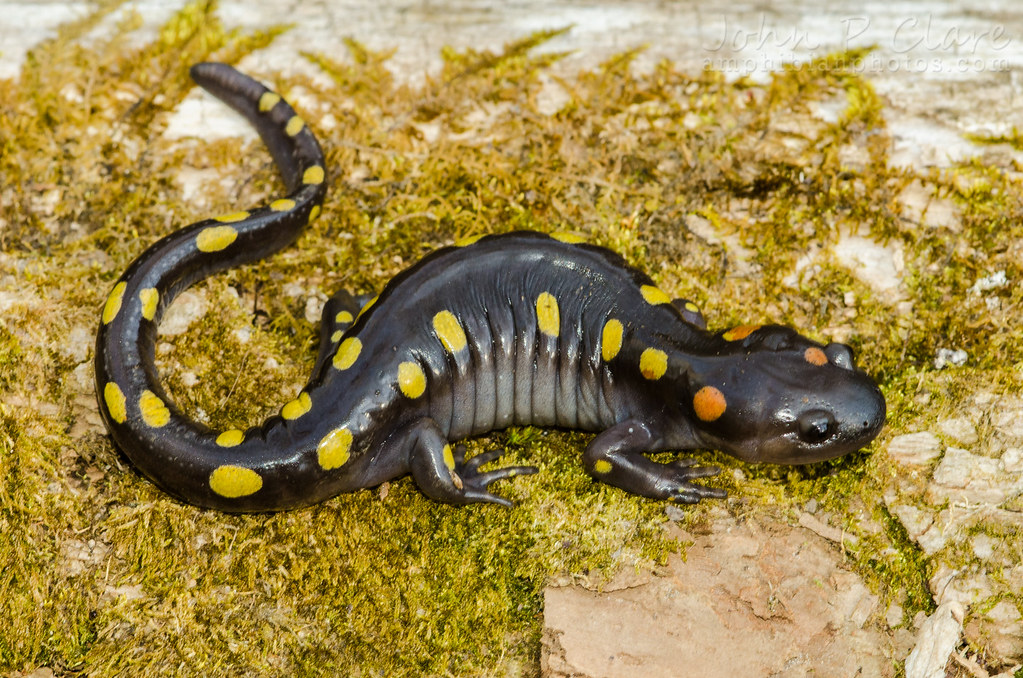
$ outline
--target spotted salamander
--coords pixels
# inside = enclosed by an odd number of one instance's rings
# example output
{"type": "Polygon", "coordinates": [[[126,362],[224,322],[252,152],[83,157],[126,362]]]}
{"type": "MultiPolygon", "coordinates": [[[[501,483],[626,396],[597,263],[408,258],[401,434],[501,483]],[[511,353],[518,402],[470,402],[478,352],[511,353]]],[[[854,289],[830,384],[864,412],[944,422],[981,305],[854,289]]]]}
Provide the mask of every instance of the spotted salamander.
{"type": "Polygon", "coordinates": [[[452,441],[513,425],[553,426],[598,432],[582,453],[583,466],[593,478],[642,496],[689,503],[726,493],[693,481],[718,473],[685,459],[663,464],[645,456],[653,451],[716,447],[746,461],[801,464],[835,457],[863,447],[881,430],[886,409],[882,394],[870,377],[855,367],[851,350],[841,343],[819,344],[785,327],[749,325],[711,334],[694,304],[668,296],[617,254],[567,235],[522,232],[469,238],[434,252],[393,279],[377,297],[363,303],[343,291],[324,306],[319,355],[309,385],[258,428],[215,431],[185,417],[166,396],[154,364],[154,344],[161,313],[181,290],[214,272],[258,259],[289,244],[320,211],[326,188],[324,156],[308,126],[281,97],[227,65],[207,63],[192,67],[193,79],[246,117],[257,128],[283,175],[289,194],[258,209],[234,212],[188,226],[151,245],[121,276],[103,306],[94,359],[99,409],[115,442],[136,466],[158,486],[188,503],[233,512],[270,511],[302,506],[408,474],[428,497],[449,503],[510,502],[490,491],[493,482],[537,470],[526,465],[483,470],[502,454],[493,450],[468,459],[452,441]]]}

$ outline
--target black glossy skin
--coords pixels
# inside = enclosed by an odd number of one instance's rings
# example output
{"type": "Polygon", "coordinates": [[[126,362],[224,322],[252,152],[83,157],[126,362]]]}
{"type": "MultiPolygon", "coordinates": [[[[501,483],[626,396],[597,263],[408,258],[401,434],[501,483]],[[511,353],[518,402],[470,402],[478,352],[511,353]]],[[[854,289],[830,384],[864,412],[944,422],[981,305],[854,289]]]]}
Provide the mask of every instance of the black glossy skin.
{"type": "Polygon", "coordinates": [[[662,465],[645,457],[646,452],[713,447],[750,461],[796,464],[836,457],[866,445],[882,428],[886,403],[874,382],[854,366],[851,351],[841,343],[822,346],[782,326],[710,334],[696,308],[683,300],[670,301],[648,278],[608,250],[531,232],[489,236],[467,245],[439,249],[394,279],[365,308],[344,291],[325,306],[319,359],[303,394],[258,428],[222,433],[184,418],[161,389],[153,360],[155,331],[161,312],[178,291],[213,272],[259,258],[292,242],[323,200],[325,181],[315,181],[325,161],[308,127],[289,135],[284,129],[295,114],[285,102],[267,99],[263,86],[222,64],[200,64],[192,69],[197,82],[247,117],[269,146],[288,186],[290,202],[188,227],[152,245],[126,270],[107,305],[97,338],[96,373],[100,409],[116,443],[142,472],[165,490],[187,502],[226,511],[270,511],[302,506],[410,473],[424,494],[444,502],[509,502],[488,490],[493,481],[536,471],[531,466],[480,471],[501,453],[493,451],[466,461],[448,442],[514,424],[567,427],[599,432],[583,453],[583,463],[594,478],[644,496],[688,503],[726,493],[692,482],[718,472],[685,460],[662,465]],[[198,233],[216,242],[213,251],[200,251],[198,233]],[[236,238],[212,238],[224,225],[237,230],[236,238]]]}

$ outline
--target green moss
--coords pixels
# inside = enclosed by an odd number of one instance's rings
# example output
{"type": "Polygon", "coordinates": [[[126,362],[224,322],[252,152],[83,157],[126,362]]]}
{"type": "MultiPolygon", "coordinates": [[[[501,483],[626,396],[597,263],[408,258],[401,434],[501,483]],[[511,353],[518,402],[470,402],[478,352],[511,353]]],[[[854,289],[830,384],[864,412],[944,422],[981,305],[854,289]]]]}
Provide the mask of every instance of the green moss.
{"type": "MultiPolygon", "coordinates": [[[[189,415],[218,427],[249,425],[274,412],[300,388],[313,360],[317,329],[305,318],[307,301],[342,287],[370,293],[427,251],[467,235],[524,228],[575,231],[611,247],[652,274],[667,291],[699,301],[712,326],[771,320],[794,325],[821,339],[841,331],[885,389],[890,427],[870,449],[839,460],[795,469],[744,465],[715,452],[703,458],[728,470],[716,482],[741,500],[728,505],[749,515],[790,516],[812,498],[859,542],[848,557],[876,591],[911,614],[931,607],[925,584],[930,567],[880,498],[900,481],[880,449],[894,434],[923,429],[964,406],[965,393],[1019,391],[1022,372],[1012,313],[1023,293],[1017,284],[980,295],[969,291],[978,279],[1000,269],[1019,280],[1023,234],[1020,187],[1010,173],[978,162],[924,174],[890,168],[882,102],[856,67],[864,51],[849,51],[781,71],[765,86],[708,71],[686,75],[665,61],[646,73],[633,72],[634,50],[576,75],[554,67],[562,55],[533,52],[558,32],[541,32],[493,52],[445,50],[442,72],[416,87],[396,80],[386,68],[389,55],[348,40],[349,59],[304,55],[331,78],[328,84],[296,76],[271,80],[285,96],[297,89],[324,108],[301,112],[316,130],[328,155],[331,187],[322,218],[291,249],[260,264],[229,272],[197,287],[212,310],[179,337],[162,337],[157,360],[172,396],[189,415]],[[798,261],[854,232],[903,250],[906,311],[820,254],[815,273],[789,280],[798,261]],[[961,210],[956,228],[905,219],[901,195],[912,184],[961,210]],[[971,355],[970,369],[936,372],[931,360],[939,347],[965,348],[971,355]],[[842,111],[825,121],[820,106],[842,111]]],[[[125,47],[139,20],[130,14],[108,40],[85,43],[82,36],[121,4],[110,2],[31,52],[19,79],[0,81],[0,224],[0,297],[15,300],[0,320],[0,535],[0,651],[0,671],[45,664],[63,672],[298,675],[536,675],[542,586],[554,574],[604,581],[618,569],[662,561],[685,545],[664,537],[665,507],[592,482],[577,463],[585,435],[520,427],[469,442],[470,453],[507,446],[509,463],[536,464],[542,473],[503,484],[500,491],[519,502],[515,511],[433,505],[406,479],[281,516],[226,516],[179,505],[135,473],[103,434],[93,400],[89,362],[97,312],[113,280],[146,244],[189,221],[261,202],[281,189],[263,148],[230,140],[196,143],[164,140],[166,117],[189,91],[186,66],[206,58],[233,62],[270,41],[282,28],[247,34],[222,26],[211,2],[186,5],[147,45],[125,47]],[[204,169],[230,182],[204,182],[203,205],[188,204],[176,178],[183,167],[204,169]]],[[[704,507],[687,508],[685,521],[698,522],[704,507]]]]}
{"type": "Polygon", "coordinates": [[[1023,136],[1014,125],[1012,129],[1009,133],[1000,135],[987,135],[971,133],[964,134],[964,137],[973,142],[979,144],[990,145],[1007,144],[1017,150],[1023,149],[1023,136]]]}

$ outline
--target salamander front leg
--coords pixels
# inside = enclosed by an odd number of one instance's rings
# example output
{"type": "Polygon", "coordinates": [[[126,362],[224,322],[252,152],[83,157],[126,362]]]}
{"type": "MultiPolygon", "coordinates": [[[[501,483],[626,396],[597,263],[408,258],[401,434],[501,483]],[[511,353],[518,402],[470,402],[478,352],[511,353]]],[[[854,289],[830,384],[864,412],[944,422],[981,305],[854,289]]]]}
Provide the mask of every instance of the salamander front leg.
{"type": "Polygon", "coordinates": [[[705,498],[725,498],[727,494],[725,490],[703,486],[690,481],[702,478],[717,475],[721,469],[713,466],[698,467],[688,458],[665,464],[652,461],[646,457],[645,453],[656,450],[656,441],[648,425],[638,420],[626,420],[599,434],[590,443],[584,453],[583,460],[586,470],[596,479],[638,495],[683,503],[696,503],[705,498]]]}
{"type": "Polygon", "coordinates": [[[391,438],[389,445],[401,446],[408,457],[409,469],[417,485],[424,494],[435,500],[453,504],[465,504],[483,502],[495,503],[511,507],[510,501],[489,491],[489,486],[496,481],[516,476],[537,473],[537,468],[530,466],[512,466],[481,473],[480,467],[499,458],[505,452],[501,449],[487,452],[465,461],[465,447],[460,445],[453,450],[434,419],[424,418],[418,420],[391,438]]]}

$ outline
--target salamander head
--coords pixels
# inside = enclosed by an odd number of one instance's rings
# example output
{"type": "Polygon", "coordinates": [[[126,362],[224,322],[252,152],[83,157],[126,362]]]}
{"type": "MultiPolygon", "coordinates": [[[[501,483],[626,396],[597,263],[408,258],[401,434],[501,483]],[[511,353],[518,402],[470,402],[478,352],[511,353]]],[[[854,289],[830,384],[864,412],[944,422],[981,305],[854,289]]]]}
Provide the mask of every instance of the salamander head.
{"type": "Polygon", "coordinates": [[[855,366],[851,349],[842,343],[818,344],[785,327],[771,325],[760,327],[744,327],[722,333],[722,347],[717,356],[708,362],[706,368],[689,374],[688,394],[698,437],[708,446],[720,449],[746,461],[792,464],[810,463],[844,455],[868,444],[881,431],[887,410],[884,397],[874,381],[855,366]]]}

